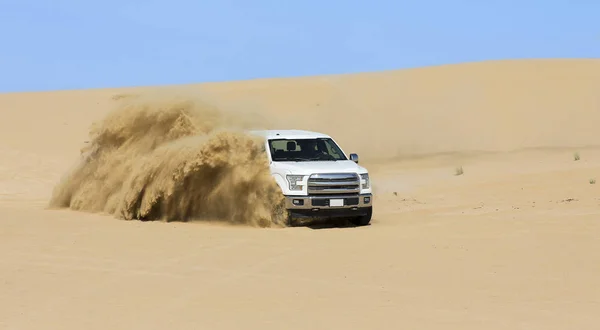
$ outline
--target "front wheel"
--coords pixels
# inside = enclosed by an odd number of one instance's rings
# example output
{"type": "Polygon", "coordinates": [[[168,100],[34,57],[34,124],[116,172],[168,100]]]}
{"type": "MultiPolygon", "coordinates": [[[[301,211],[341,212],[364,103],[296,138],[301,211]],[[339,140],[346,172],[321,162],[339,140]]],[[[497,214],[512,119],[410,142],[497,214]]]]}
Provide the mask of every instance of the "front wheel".
{"type": "Polygon", "coordinates": [[[359,226],[364,226],[369,225],[370,222],[372,217],[372,207],[369,207],[366,215],[360,216],[351,220],[354,225],[359,226]]]}
{"type": "Polygon", "coordinates": [[[296,222],[290,211],[287,216],[286,226],[289,227],[295,227],[297,223],[296,222]]]}

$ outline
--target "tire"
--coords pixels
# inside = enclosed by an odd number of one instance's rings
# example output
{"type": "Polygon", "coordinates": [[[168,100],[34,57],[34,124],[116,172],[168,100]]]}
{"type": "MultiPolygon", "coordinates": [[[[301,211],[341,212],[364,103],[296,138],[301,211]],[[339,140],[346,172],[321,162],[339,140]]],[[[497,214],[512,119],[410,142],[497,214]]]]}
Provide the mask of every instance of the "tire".
{"type": "Polygon", "coordinates": [[[354,218],[351,220],[354,225],[359,226],[364,226],[369,225],[372,217],[372,207],[369,207],[366,215],[355,218],[354,218]]]}
{"type": "Polygon", "coordinates": [[[291,213],[288,213],[286,226],[289,227],[295,227],[296,222],[295,221],[291,213]]]}

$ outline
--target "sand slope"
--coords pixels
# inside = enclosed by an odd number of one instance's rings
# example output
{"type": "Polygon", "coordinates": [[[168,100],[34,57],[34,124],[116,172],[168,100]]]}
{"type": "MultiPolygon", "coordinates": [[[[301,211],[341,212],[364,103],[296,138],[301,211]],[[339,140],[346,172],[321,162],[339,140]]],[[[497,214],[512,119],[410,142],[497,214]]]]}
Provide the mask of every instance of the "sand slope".
{"type": "Polygon", "coordinates": [[[594,329],[600,321],[597,311],[600,304],[600,243],[598,236],[600,213],[600,180],[600,60],[534,60],[488,62],[352,75],[263,80],[198,85],[6,94],[0,96],[0,275],[0,329],[129,329],[133,328],[226,329],[250,328],[273,329],[339,328],[500,329],[594,329]],[[116,99],[143,92],[160,96],[165,90],[199,98],[227,110],[250,115],[258,126],[322,130],[334,136],[346,151],[357,152],[373,174],[376,208],[372,225],[364,228],[259,228],[211,223],[176,223],[125,221],[106,215],[60,210],[46,210],[53,188],[77,160],[92,123],[103,118],[116,104],[116,99]],[[455,175],[460,166],[464,174],[455,175]]]}

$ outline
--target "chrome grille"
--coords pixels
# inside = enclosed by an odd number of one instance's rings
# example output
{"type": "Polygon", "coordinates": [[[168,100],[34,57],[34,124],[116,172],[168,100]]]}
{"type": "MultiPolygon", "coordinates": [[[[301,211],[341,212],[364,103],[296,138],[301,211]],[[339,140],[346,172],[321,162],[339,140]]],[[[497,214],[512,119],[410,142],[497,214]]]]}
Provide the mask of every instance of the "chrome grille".
{"type": "Polygon", "coordinates": [[[322,173],[320,174],[314,174],[309,177],[308,182],[308,194],[337,194],[360,193],[360,177],[355,173],[322,173]]]}

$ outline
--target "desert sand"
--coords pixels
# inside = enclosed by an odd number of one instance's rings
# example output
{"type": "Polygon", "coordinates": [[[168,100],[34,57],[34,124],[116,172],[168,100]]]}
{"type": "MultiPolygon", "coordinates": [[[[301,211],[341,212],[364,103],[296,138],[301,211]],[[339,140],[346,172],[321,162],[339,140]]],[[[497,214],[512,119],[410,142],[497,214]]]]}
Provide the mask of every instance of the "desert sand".
{"type": "MultiPolygon", "coordinates": [[[[496,61],[359,74],[187,85],[0,94],[0,329],[377,329],[597,329],[600,324],[600,182],[600,109],[600,60],[556,60],[496,61]],[[321,130],[333,136],[347,152],[357,152],[371,173],[375,195],[373,223],[365,227],[282,227],[248,219],[267,215],[265,207],[275,202],[252,151],[252,141],[220,139],[224,146],[193,138],[153,151],[161,136],[186,136],[198,133],[198,125],[321,130]],[[210,181],[210,195],[222,199],[223,217],[236,222],[214,220],[176,221],[138,221],[134,215],[151,214],[152,200],[139,201],[138,184],[154,174],[153,194],[164,194],[173,184],[169,171],[184,163],[201,170],[206,162],[243,163],[242,170],[230,172],[224,181],[210,181]],[[128,127],[118,113],[136,112],[122,103],[144,94],[150,108],[174,109],[156,104],[176,93],[182,100],[197,100],[213,106],[186,117],[146,117],[148,123],[161,121],[163,131],[138,127],[136,139],[125,154],[104,154],[112,167],[86,169],[66,177],[94,146],[113,144],[128,127]],[[252,197],[262,211],[234,202],[243,195],[233,181],[240,179],[260,185],[264,194],[252,197]],[[91,126],[112,115],[113,123],[97,126],[104,138],[89,137],[91,126]],[[158,161],[136,172],[130,163],[143,156],[158,161]],[[233,161],[219,153],[224,150],[237,150],[233,161]],[[253,179],[244,179],[242,173],[253,173],[253,179]]],[[[188,197],[174,194],[173,204],[188,197]]],[[[171,216],[181,215],[173,205],[171,216]]]]}

